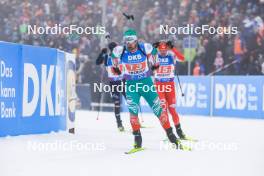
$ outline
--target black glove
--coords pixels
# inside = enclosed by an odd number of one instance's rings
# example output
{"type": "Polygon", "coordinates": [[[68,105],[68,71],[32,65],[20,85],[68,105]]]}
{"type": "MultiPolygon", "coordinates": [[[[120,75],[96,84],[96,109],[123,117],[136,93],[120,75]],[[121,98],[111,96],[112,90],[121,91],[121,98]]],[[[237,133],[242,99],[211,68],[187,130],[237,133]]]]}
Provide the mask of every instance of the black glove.
{"type": "Polygon", "coordinates": [[[112,42],[108,44],[108,47],[111,53],[113,50],[117,45],[117,43],[116,42],[112,42]]]}
{"type": "Polygon", "coordinates": [[[121,72],[119,68],[117,67],[113,67],[113,70],[116,74],[121,75],[121,72]]]}
{"type": "Polygon", "coordinates": [[[101,51],[101,52],[98,56],[96,60],[96,65],[99,65],[103,63],[107,57],[108,48],[107,50],[107,48],[103,48],[101,51]]]}
{"type": "Polygon", "coordinates": [[[104,61],[104,54],[102,53],[100,53],[96,60],[96,65],[99,65],[103,63],[104,61]]]}
{"type": "Polygon", "coordinates": [[[172,49],[174,46],[173,42],[171,41],[167,41],[166,43],[169,48],[172,49]]]}
{"type": "Polygon", "coordinates": [[[154,44],[153,42],[153,47],[158,48],[160,42],[155,42],[154,44]]]}
{"type": "Polygon", "coordinates": [[[102,54],[107,54],[107,48],[103,48],[101,51],[102,54]]]}
{"type": "Polygon", "coordinates": [[[154,65],[152,65],[151,70],[153,71],[158,69],[160,65],[158,64],[154,65]]]}

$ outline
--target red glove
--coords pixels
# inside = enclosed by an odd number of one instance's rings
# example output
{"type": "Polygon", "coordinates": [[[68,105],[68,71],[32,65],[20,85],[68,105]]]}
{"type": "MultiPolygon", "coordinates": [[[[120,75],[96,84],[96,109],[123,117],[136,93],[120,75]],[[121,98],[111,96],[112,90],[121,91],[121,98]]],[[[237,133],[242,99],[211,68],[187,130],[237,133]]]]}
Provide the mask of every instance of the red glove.
{"type": "Polygon", "coordinates": [[[181,53],[174,47],[175,48],[172,48],[173,53],[176,55],[179,60],[183,62],[184,61],[185,61],[184,55],[181,53]]]}

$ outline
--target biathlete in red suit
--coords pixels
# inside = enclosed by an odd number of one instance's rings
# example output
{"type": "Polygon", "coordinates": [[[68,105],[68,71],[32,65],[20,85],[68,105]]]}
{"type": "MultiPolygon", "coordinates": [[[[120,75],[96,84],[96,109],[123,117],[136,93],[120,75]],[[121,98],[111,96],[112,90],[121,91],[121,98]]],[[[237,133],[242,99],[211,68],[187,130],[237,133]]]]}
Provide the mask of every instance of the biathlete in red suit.
{"type": "Polygon", "coordinates": [[[158,48],[158,58],[160,65],[159,67],[154,73],[155,82],[158,94],[161,101],[162,105],[164,111],[169,111],[173,119],[174,124],[176,128],[176,131],[180,139],[186,139],[186,135],[182,131],[179,119],[179,115],[176,111],[176,101],[175,84],[174,80],[175,74],[174,76],[176,60],[181,62],[184,61],[184,56],[174,47],[173,46],[171,42],[167,42],[163,41],[161,42],[156,43],[156,47],[158,48]]]}

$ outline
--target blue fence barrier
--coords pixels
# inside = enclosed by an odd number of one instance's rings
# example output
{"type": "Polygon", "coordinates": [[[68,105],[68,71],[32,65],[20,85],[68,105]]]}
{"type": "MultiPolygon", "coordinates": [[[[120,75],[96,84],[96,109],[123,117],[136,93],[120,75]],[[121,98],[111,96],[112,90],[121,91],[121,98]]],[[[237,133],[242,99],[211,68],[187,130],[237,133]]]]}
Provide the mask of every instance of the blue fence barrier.
{"type": "Polygon", "coordinates": [[[197,77],[192,77],[185,76],[181,77],[182,90],[185,96],[181,96],[181,93],[179,87],[177,89],[177,93],[176,95],[177,99],[176,103],[177,111],[182,114],[187,114],[206,115],[210,115],[210,105],[211,93],[210,89],[211,83],[211,79],[208,77],[199,77],[197,80],[197,77]]]}
{"type": "MultiPolygon", "coordinates": [[[[205,76],[201,76],[197,77],[191,76],[180,76],[182,87],[183,93],[186,95],[182,98],[179,86],[176,86],[177,90],[177,100],[176,107],[177,111],[181,114],[197,115],[214,116],[233,117],[248,118],[253,118],[264,119],[264,76],[211,76],[213,77],[205,76]]],[[[141,100],[141,110],[144,112],[152,112],[142,97],[141,100]]],[[[128,112],[125,101],[123,101],[123,111],[128,112]]]]}
{"type": "Polygon", "coordinates": [[[217,76],[214,78],[213,89],[213,94],[214,98],[213,107],[213,115],[218,116],[231,116],[245,118],[264,118],[264,76],[217,76]]]}
{"type": "Polygon", "coordinates": [[[66,130],[66,114],[67,110],[66,103],[66,86],[65,63],[65,53],[56,49],[16,44],[4,42],[0,42],[0,65],[1,63],[0,100],[1,113],[0,120],[0,136],[26,134],[47,133],[51,131],[66,130]]]}

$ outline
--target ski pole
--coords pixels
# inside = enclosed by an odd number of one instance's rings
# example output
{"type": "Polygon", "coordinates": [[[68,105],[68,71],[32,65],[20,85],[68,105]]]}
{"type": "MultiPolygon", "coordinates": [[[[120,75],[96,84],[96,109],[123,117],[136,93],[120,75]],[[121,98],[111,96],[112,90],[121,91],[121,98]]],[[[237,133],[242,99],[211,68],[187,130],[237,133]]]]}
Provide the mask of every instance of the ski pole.
{"type": "Polygon", "coordinates": [[[185,96],[182,89],[181,83],[179,77],[178,72],[176,72],[176,76],[178,81],[181,92],[182,97],[184,97],[185,96]]]}
{"type": "MultiPolygon", "coordinates": [[[[97,120],[99,120],[100,111],[101,111],[102,97],[102,91],[100,94],[98,108],[96,119],[97,120]]],[[[107,33],[105,36],[105,39],[107,40],[108,44],[111,39],[110,33],[107,33]]],[[[105,74],[101,74],[100,81],[101,84],[103,81],[103,75],[105,74]]],[[[102,71],[103,73],[103,68],[102,71]]]]}

